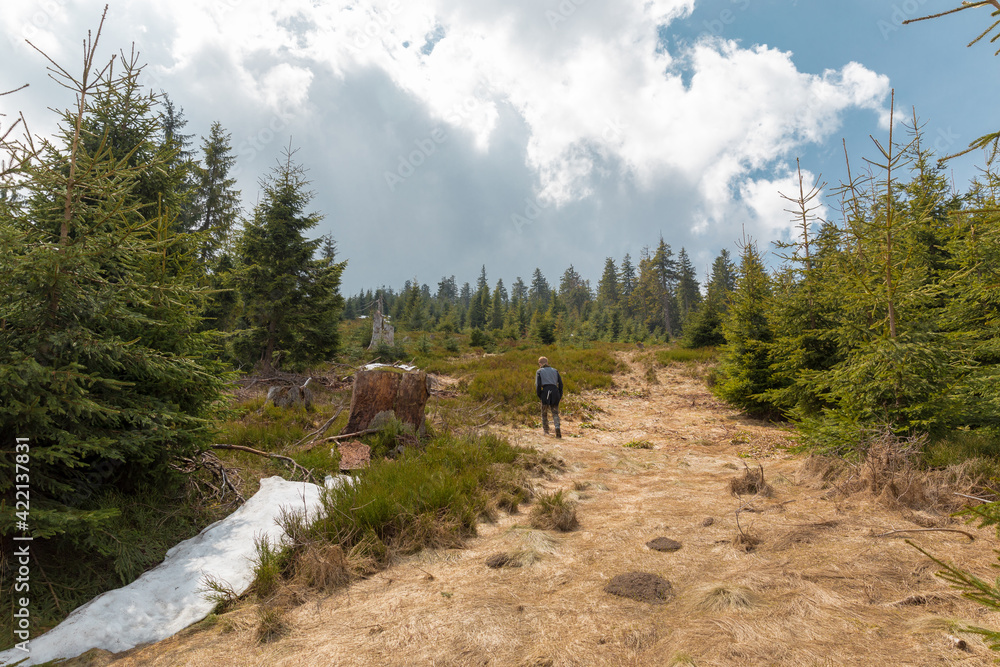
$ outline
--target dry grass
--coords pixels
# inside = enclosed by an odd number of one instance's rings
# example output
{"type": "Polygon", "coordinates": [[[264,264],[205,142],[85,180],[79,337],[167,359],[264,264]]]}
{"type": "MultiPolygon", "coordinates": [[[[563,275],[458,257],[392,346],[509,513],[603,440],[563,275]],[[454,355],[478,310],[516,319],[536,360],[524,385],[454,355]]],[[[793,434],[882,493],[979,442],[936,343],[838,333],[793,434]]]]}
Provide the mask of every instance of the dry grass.
{"type": "Polygon", "coordinates": [[[752,469],[744,463],[744,471],[743,476],[731,479],[729,483],[729,489],[731,494],[737,496],[760,496],[769,498],[774,495],[774,490],[772,486],[765,481],[763,466],[759,464],[757,469],[752,469]]]}
{"type": "Polygon", "coordinates": [[[560,490],[550,494],[539,494],[531,513],[531,525],[535,528],[542,530],[556,530],[565,532],[574,530],[580,526],[577,517],[576,502],[569,500],[564,491],[560,490]]]}
{"type": "Polygon", "coordinates": [[[257,606],[257,613],[258,625],[256,631],[256,637],[258,642],[263,643],[273,642],[287,635],[289,631],[289,626],[285,618],[286,610],[278,606],[264,605],[257,606]]]}
{"type": "Polygon", "coordinates": [[[701,611],[711,613],[718,613],[730,610],[748,610],[760,605],[758,596],[749,589],[743,586],[724,584],[719,584],[707,589],[699,597],[695,607],[701,611]]]}
{"type": "MultiPolygon", "coordinates": [[[[604,430],[588,430],[578,438],[553,441],[527,429],[510,432],[524,444],[537,444],[567,463],[559,479],[538,482],[539,494],[585,484],[588,497],[577,505],[582,528],[568,533],[544,532],[521,525],[523,515],[503,516],[478,528],[479,536],[460,549],[438,549],[400,558],[393,567],[285,612],[291,633],[277,641],[257,645],[243,609],[223,614],[214,628],[183,634],[119,659],[116,667],[196,665],[451,665],[656,666],[673,664],[709,667],[763,665],[993,665],[993,655],[978,637],[962,633],[970,651],[957,651],[947,637],[967,625],[1000,628],[1000,616],[959,597],[934,575],[935,566],[901,539],[880,539],[872,535],[919,525],[912,520],[933,510],[884,505],[867,491],[843,494],[833,485],[859,473],[856,466],[831,471],[827,464],[782,453],[767,461],[767,479],[780,490],[780,498],[757,497],[739,514],[741,525],[763,539],[751,554],[735,550],[730,543],[737,529],[728,483],[740,458],[728,440],[739,417],[717,404],[699,384],[666,368],[660,371],[661,386],[646,400],[604,395],[593,398],[605,411],[598,417],[604,430]],[[675,596],[668,604],[652,605],[604,593],[603,588],[614,575],[638,570],[670,580],[675,596]],[[499,552],[509,555],[531,549],[540,558],[529,567],[487,568],[486,559],[499,552]],[[677,553],[659,553],[644,546],[650,539],[667,533],[685,544],[677,553]],[[653,437],[657,450],[622,450],[620,442],[653,437]],[[614,463],[624,454],[642,465],[617,470],[614,463]]],[[[981,575],[992,575],[994,531],[969,527],[977,542],[950,533],[922,533],[914,541],[981,575]]],[[[644,369],[635,365],[615,383],[636,387],[644,369]]],[[[754,439],[770,437],[767,424],[739,423],[754,439]]]]}
{"type": "Polygon", "coordinates": [[[352,568],[340,545],[313,543],[306,547],[295,561],[293,581],[321,592],[330,592],[348,583],[351,579],[352,568]]]}

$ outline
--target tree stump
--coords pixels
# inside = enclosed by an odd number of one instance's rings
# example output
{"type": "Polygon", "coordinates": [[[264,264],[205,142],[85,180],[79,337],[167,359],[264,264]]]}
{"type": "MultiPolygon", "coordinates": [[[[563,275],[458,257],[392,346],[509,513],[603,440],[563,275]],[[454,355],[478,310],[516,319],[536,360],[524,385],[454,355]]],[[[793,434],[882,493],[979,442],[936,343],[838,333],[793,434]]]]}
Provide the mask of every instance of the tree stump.
{"type": "Polygon", "coordinates": [[[359,371],[355,376],[348,422],[342,433],[357,433],[369,428],[376,415],[382,412],[392,411],[400,421],[412,425],[416,433],[421,433],[424,425],[424,410],[430,395],[429,379],[423,371],[404,373],[388,370],[359,371]]]}

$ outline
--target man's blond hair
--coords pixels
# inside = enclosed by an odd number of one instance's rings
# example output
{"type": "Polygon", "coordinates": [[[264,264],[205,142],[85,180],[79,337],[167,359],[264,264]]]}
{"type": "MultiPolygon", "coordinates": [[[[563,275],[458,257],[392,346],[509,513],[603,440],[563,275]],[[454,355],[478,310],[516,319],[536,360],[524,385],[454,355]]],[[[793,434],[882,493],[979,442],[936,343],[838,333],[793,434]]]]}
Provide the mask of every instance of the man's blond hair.
{"type": "Polygon", "coordinates": [[[548,365],[548,359],[543,356],[538,359],[538,362],[539,366],[544,366],[548,365]]]}

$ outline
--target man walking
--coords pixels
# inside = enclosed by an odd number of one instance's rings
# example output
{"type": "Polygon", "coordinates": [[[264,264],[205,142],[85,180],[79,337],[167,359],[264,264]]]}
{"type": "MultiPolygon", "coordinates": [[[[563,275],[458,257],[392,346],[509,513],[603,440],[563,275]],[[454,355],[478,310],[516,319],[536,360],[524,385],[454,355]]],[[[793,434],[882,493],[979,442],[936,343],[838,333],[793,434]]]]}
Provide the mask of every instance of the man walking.
{"type": "Polygon", "coordinates": [[[563,386],[560,374],[557,370],[549,366],[547,358],[543,356],[538,359],[539,368],[536,374],[536,393],[542,403],[541,410],[543,431],[548,435],[549,429],[547,416],[550,409],[552,413],[556,438],[561,438],[560,423],[558,405],[562,396],[563,386]]]}

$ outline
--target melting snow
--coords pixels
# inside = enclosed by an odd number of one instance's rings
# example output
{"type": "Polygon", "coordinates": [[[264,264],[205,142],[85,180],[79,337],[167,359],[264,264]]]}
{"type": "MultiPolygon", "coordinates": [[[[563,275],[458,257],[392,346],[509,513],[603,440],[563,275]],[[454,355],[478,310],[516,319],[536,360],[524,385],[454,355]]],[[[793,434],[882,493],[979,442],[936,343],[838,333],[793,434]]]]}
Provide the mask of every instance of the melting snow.
{"type": "MultiPolygon", "coordinates": [[[[261,480],[260,490],[232,515],[205,528],[200,534],[171,548],[162,563],[127,586],[104,593],[73,612],[59,625],[28,643],[29,653],[15,648],[0,653],[0,665],[11,665],[28,658],[22,665],[33,665],[58,658],[72,658],[93,648],[100,648],[116,653],[147,643],[159,641],[206,617],[215,605],[205,597],[204,579],[207,575],[230,585],[237,594],[245,592],[253,580],[254,539],[266,536],[273,545],[285,537],[276,520],[282,508],[315,517],[320,505],[321,487],[310,483],[290,482],[276,476],[261,480]]],[[[326,487],[337,487],[348,477],[326,477],[326,487]]]]}

